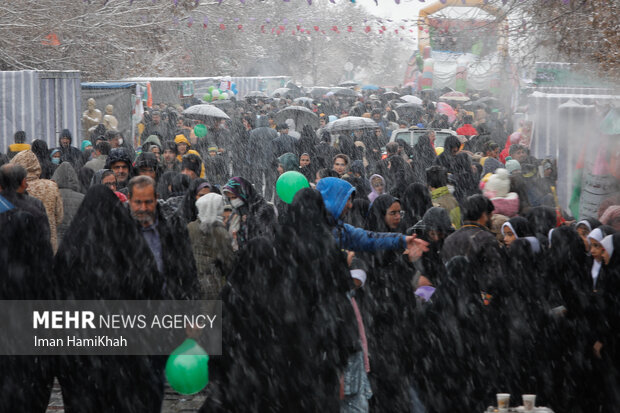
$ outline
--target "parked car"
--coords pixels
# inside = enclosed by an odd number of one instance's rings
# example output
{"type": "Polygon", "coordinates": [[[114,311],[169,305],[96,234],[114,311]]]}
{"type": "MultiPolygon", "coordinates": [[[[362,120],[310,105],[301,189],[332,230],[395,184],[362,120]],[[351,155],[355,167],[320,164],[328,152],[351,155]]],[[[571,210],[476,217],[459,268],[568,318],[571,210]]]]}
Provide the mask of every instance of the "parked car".
{"type": "Polygon", "coordinates": [[[448,136],[457,136],[455,131],[448,129],[432,129],[410,128],[408,129],[397,129],[393,131],[390,138],[390,142],[394,142],[398,139],[402,139],[410,145],[413,146],[418,142],[419,137],[429,132],[434,131],[436,136],[435,143],[435,149],[438,155],[443,151],[444,143],[448,136]]]}

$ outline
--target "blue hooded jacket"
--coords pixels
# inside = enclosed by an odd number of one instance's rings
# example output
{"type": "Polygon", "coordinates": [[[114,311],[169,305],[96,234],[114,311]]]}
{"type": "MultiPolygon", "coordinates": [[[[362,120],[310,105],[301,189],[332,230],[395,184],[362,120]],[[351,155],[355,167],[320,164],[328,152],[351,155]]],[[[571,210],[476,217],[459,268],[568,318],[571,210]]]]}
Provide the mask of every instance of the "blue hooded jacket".
{"type": "Polygon", "coordinates": [[[361,229],[342,222],[340,218],[349,198],[355,189],[350,183],[338,178],[328,177],[320,180],[317,185],[316,189],[321,193],[327,210],[334,219],[336,225],[332,232],[338,244],[343,248],[349,250],[363,252],[372,252],[380,250],[406,249],[406,243],[405,238],[402,234],[388,233],[377,233],[361,229]]]}

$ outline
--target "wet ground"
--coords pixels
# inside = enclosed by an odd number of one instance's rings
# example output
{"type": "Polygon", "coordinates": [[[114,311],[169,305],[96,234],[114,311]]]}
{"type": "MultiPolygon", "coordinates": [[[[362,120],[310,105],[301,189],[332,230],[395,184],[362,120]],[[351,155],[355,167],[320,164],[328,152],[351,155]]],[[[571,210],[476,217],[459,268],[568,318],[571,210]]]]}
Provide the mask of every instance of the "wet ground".
{"type": "MultiPolygon", "coordinates": [[[[196,413],[204,401],[205,397],[199,393],[200,394],[189,396],[181,395],[172,390],[169,386],[166,386],[163,407],[161,411],[163,413],[196,413]]],[[[63,413],[64,411],[60,386],[56,380],[53,387],[52,395],[46,413],[63,413]]]]}

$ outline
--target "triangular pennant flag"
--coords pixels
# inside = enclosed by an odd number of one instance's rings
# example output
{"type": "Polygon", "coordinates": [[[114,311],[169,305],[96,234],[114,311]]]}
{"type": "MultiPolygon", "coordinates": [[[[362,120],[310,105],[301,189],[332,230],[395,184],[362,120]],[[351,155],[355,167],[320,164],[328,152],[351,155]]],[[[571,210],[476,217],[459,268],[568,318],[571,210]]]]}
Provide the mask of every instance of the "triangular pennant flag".
{"type": "Polygon", "coordinates": [[[61,44],[58,37],[55,33],[49,33],[45,38],[45,40],[42,40],[41,43],[42,45],[51,46],[58,46],[61,44]]]}

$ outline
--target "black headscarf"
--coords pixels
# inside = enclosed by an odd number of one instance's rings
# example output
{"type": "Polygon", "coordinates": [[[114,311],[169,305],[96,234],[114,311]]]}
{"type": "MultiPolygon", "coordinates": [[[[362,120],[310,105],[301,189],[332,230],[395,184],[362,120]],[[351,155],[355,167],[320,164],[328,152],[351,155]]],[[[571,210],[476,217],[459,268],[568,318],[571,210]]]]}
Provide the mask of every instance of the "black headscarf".
{"type": "Polygon", "coordinates": [[[427,186],[417,182],[409,185],[405,190],[402,197],[402,210],[404,211],[403,224],[403,228],[409,228],[416,224],[432,206],[432,198],[427,186]]]}
{"type": "Polygon", "coordinates": [[[424,134],[418,138],[418,142],[414,145],[413,152],[413,159],[414,165],[424,171],[432,165],[436,158],[436,153],[430,142],[430,138],[428,134],[424,134]]]}
{"type": "Polygon", "coordinates": [[[32,142],[31,149],[36,156],[38,160],[42,170],[40,178],[43,179],[51,179],[56,167],[51,161],[49,156],[50,154],[47,143],[44,140],[37,139],[32,142]]]}
{"type": "Polygon", "coordinates": [[[390,229],[385,222],[385,216],[388,210],[393,203],[398,202],[400,203],[400,200],[389,194],[383,194],[376,198],[372,204],[368,216],[367,229],[376,232],[395,232],[395,230],[390,229]]]}
{"type": "Polygon", "coordinates": [[[159,199],[165,200],[169,198],[172,193],[171,188],[169,189],[172,185],[173,180],[175,176],[176,176],[180,173],[176,171],[165,171],[162,175],[157,184],[157,192],[159,199]]]}
{"type": "Polygon", "coordinates": [[[201,178],[197,178],[190,182],[189,187],[185,193],[182,203],[177,213],[187,223],[195,221],[198,217],[198,211],[196,205],[196,196],[199,188],[205,184],[211,191],[212,185],[205,179],[201,178]]]}
{"type": "Polygon", "coordinates": [[[410,166],[403,158],[398,155],[394,155],[387,159],[389,160],[390,166],[386,179],[388,181],[389,193],[396,197],[400,198],[407,187],[413,180],[413,172],[410,166]]]}

